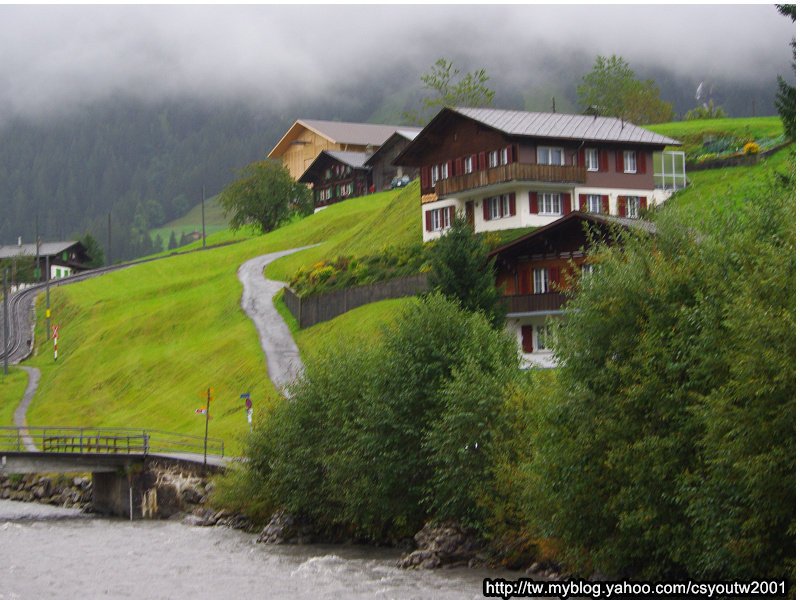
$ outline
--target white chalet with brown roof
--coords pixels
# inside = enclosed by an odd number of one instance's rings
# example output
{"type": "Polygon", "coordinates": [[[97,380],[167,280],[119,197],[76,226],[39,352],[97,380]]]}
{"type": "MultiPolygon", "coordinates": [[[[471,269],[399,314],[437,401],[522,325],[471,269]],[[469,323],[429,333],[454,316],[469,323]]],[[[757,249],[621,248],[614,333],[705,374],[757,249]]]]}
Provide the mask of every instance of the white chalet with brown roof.
{"type": "Polygon", "coordinates": [[[546,225],[576,210],[637,219],[643,210],[664,201],[674,188],[686,185],[682,153],[678,152],[664,160],[664,147],[681,145],[679,141],[655,133],[616,118],[478,108],[443,108],[400,154],[393,164],[420,168],[423,240],[433,240],[448,229],[457,211],[464,215],[477,232],[546,225]],[[664,173],[664,163],[670,164],[670,173],[664,173]]]}

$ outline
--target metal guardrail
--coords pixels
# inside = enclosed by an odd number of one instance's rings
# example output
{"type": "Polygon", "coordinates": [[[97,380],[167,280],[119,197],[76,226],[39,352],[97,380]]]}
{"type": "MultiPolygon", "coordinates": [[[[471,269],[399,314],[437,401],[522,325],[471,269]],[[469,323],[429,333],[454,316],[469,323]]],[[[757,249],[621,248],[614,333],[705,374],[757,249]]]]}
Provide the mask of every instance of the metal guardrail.
{"type": "MultiPolygon", "coordinates": [[[[204,454],[205,437],[200,436],[155,430],[148,430],[129,428],[38,427],[0,427],[0,451],[23,452],[27,450],[26,440],[32,442],[40,452],[88,454],[93,453],[120,454],[172,454],[177,453],[204,454]]],[[[217,438],[207,438],[207,453],[224,457],[224,440],[217,438]]]]}

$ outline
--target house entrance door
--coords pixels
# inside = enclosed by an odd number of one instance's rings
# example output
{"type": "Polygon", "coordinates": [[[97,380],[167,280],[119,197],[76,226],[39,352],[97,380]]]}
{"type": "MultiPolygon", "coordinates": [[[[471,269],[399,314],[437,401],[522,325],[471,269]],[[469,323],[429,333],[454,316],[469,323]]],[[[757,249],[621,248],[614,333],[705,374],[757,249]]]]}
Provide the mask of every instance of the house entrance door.
{"type": "Polygon", "coordinates": [[[474,216],[474,212],[475,208],[474,205],[474,201],[468,201],[465,208],[466,212],[466,217],[467,221],[470,225],[474,231],[475,227],[474,216]]]}

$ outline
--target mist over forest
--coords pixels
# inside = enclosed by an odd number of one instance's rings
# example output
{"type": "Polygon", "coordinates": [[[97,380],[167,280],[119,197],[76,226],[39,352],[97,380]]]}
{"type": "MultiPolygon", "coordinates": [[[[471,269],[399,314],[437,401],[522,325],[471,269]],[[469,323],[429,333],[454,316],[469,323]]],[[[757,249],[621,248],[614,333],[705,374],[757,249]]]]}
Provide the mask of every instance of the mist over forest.
{"type": "MultiPolygon", "coordinates": [[[[290,34],[276,28],[273,37],[251,26],[222,54],[215,41],[190,43],[168,27],[159,28],[135,11],[152,39],[147,56],[139,56],[139,38],[116,39],[120,11],[96,9],[104,41],[112,38],[117,52],[137,56],[104,62],[76,45],[76,60],[56,59],[50,54],[25,55],[18,47],[5,54],[14,72],[0,69],[0,110],[0,245],[34,240],[36,225],[43,240],[75,239],[89,232],[105,247],[109,213],[112,221],[111,259],[118,261],[154,251],[146,231],[180,216],[200,201],[204,185],[207,197],[218,193],[244,165],[264,157],[295,119],[302,118],[404,124],[403,112],[417,108],[423,91],[419,78],[442,56],[465,72],[485,67],[496,95],[494,107],[540,111],[578,112],[576,88],[599,54],[619,54],[629,62],[640,79],[653,79],[678,118],[701,102],[711,99],[731,116],[774,115],[778,74],[793,81],[790,30],[771,6],[755,14],[788,33],[778,42],[779,56],[758,35],[743,59],[730,56],[686,59],[687,48],[664,39],[655,47],[645,41],[656,34],[638,30],[616,45],[601,35],[577,45],[556,37],[523,36],[524,24],[517,23],[509,41],[507,31],[486,35],[492,25],[508,19],[496,11],[483,13],[483,21],[459,22],[458,39],[477,40],[472,44],[456,43],[423,25],[412,29],[404,15],[418,12],[371,9],[370,33],[360,40],[350,39],[317,54],[318,60],[278,49],[290,34]],[[282,55],[254,51],[249,42],[256,39],[282,55]],[[179,60],[181,45],[192,48],[193,63],[179,60]],[[396,33],[403,28],[411,32],[405,38],[396,33]],[[241,61],[229,60],[236,50],[241,61]]],[[[209,8],[196,12],[195,34],[218,13],[209,8]]],[[[702,55],[710,34],[696,33],[691,42],[702,55]]],[[[342,11],[336,7],[319,7],[320,20],[342,11]]],[[[8,30],[0,49],[10,49],[17,35],[8,30]]],[[[41,37],[60,23],[56,17],[42,25],[41,37]]],[[[554,7],[539,7],[523,15],[545,15],[554,7]]],[[[47,14],[71,15],[66,7],[53,7],[47,14]]],[[[46,8],[21,13],[31,21],[46,8]]],[[[720,37],[719,53],[732,53],[720,37]]],[[[179,11],[157,6],[159,15],[179,11]]],[[[314,35],[311,31],[299,36],[302,43],[314,35]]],[[[248,13],[238,11],[242,28],[248,13]]],[[[741,35],[730,25],[729,35],[741,35]]],[[[578,27],[570,39],[582,34],[578,27]]]]}

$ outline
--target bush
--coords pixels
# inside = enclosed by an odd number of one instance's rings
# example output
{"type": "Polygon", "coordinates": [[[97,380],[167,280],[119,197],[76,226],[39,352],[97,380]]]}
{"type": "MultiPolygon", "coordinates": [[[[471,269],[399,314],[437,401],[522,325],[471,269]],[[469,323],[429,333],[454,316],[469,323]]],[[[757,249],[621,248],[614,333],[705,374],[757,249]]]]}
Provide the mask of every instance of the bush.
{"type": "Polygon", "coordinates": [[[627,236],[624,247],[595,250],[600,269],[578,293],[557,331],[558,389],[554,401],[544,408],[529,469],[541,484],[531,489],[529,512],[538,518],[542,533],[560,538],[575,569],[649,578],[694,577],[710,579],[791,578],[794,572],[794,503],[795,293],[794,183],[753,191],[742,213],[718,212],[699,235],[668,209],[657,215],[658,236],[627,236]]]}

